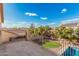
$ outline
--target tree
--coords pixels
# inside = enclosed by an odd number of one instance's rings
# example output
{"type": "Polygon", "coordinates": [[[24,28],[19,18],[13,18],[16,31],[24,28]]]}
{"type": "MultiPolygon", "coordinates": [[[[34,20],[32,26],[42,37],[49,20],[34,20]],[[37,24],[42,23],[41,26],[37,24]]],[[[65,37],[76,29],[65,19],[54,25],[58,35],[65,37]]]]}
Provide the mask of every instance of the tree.
{"type": "Polygon", "coordinates": [[[31,24],[29,28],[29,32],[32,34],[34,34],[34,30],[35,28],[34,24],[31,24]]]}
{"type": "Polygon", "coordinates": [[[65,38],[69,40],[69,41],[73,41],[74,38],[75,40],[74,31],[72,28],[66,28],[65,31],[65,38]]]}
{"type": "Polygon", "coordinates": [[[32,23],[30,27],[30,28],[34,29],[35,27],[36,26],[32,23]]]}
{"type": "MultiPolygon", "coordinates": [[[[45,42],[50,39],[46,39],[51,36],[50,31],[51,28],[48,26],[41,26],[37,28],[30,27],[29,30],[33,37],[38,37],[40,36],[41,37],[40,40],[37,41],[45,42]]],[[[37,38],[37,39],[38,39],[39,38],[37,38]]]]}
{"type": "Polygon", "coordinates": [[[61,39],[65,37],[65,30],[66,28],[62,26],[58,27],[57,26],[56,31],[57,35],[56,36],[61,39]]]}
{"type": "Polygon", "coordinates": [[[75,31],[75,35],[78,43],[79,41],[79,29],[78,27],[75,31]]]}
{"type": "Polygon", "coordinates": [[[69,41],[73,41],[74,38],[75,40],[74,31],[72,28],[68,28],[63,26],[60,27],[59,27],[55,30],[57,30],[57,35],[61,40],[63,38],[69,40],[69,41]]]}

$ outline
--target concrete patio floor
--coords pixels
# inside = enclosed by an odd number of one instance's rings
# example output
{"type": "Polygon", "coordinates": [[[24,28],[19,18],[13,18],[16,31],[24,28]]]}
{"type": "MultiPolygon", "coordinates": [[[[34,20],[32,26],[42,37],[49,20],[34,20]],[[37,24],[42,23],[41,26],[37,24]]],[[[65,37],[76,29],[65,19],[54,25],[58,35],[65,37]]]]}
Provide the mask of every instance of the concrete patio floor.
{"type": "Polygon", "coordinates": [[[56,54],[52,52],[47,50],[48,49],[45,49],[38,45],[32,42],[28,41],[26,41],[22,40],[22,41],[11,42],[9,43],[1,44],[0,47],[0,56],[56,56],[56,54]]]}

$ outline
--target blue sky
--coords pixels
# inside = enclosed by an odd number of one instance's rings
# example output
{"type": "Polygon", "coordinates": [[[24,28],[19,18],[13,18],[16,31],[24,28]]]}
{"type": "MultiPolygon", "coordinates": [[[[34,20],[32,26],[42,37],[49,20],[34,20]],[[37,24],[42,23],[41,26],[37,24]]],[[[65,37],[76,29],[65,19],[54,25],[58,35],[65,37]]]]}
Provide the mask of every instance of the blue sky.
{"type": "Polygon", "coordinates": [[[36,25],[34,26],[47,25],[51,26],[58,25],[61,23],[70,22],[79,21],[79,4],[75,3],[77,4],[71,3],[73,4],[67,3],[8,3],[6,4],[5,2],[4,7],[4,21],[5,19],[3,26],[4,27],[16,27],[14,26],[21,27],[27,27],[31,26],[29,25],[33,23],[36,25]]]}

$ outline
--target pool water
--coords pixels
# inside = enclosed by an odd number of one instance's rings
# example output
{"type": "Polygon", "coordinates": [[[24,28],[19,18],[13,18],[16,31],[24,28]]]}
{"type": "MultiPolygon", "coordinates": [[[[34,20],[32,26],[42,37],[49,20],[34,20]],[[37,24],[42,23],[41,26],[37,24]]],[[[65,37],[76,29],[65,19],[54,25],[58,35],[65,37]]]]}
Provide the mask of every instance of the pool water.
{"type": "Polygon", "coordinates": [[[68,56],[79,56],[79,49],[77,48],[68,47],[64,53],[61,55],[68,56]]]}

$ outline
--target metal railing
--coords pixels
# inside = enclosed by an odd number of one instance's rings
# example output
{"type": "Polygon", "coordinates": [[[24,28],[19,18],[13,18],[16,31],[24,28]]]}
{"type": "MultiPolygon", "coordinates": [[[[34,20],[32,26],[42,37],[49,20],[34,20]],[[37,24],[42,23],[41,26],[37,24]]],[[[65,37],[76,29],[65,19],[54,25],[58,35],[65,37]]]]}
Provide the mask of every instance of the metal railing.
{"type": "Polygon", "coordinates": [[[75,45],[71,42],[69,42],[65,40],[64,40],[61,42],[59,41],[60,44],[62,44],[62,45],[59,50],[58,53],[59,55],[64,56],[79,56],[79,45],[75,45]]]}

